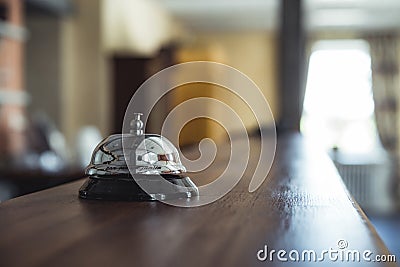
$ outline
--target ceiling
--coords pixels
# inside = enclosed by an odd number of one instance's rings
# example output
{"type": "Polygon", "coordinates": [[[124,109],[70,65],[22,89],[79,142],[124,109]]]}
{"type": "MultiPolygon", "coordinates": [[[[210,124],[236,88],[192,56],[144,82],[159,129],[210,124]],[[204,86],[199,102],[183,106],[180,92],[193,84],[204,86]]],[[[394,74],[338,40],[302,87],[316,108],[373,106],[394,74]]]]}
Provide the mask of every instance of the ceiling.
{"type": "MultiPolygon", "coordinates": [[[[199,1],[177,0],[155,0],[160,4],[168,11],[184,23],[188,27],[195,30],[207,31],[253,29],[273,29],[277,27],[279,16],[279,6],[280,0],[205,0],[199,1]]],[[[304,0],[305,22],[306,27],[311,30],[369,30],[400,29],[400,0],[304,0]]]]}

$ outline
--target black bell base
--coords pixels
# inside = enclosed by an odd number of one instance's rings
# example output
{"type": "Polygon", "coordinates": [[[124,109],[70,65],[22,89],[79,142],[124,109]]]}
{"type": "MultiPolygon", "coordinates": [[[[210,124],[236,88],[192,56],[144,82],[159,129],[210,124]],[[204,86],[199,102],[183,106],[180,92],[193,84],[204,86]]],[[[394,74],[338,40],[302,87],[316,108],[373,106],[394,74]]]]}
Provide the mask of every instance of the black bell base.
{"type": "Polygon", "coordinates": [[[149,195],[138,185],[132,177],[128,178],[116,177],[109,177],[105,178],[101,177],[89,177],[81,187],[79,190],[79,197],[83,199],[92,200],[101,200],[124,201],[154,201],[158,199],[187,198],[198,195],[198,190],[194,183],[190,179],[189,177],[173,175],[168,175],[164,178],[169,182],[188,188],[183,192],[176,192],[167,196],[162,194],[155,194],[149,195]]]}
{"type": "Polygon", "coordinates": [[[81,187],[79,190],[79,197],[83,199],[96,200],[105,200],[128,201],[154,201],[155,199],[142,190],[136,183],[133,179],[131,181],[125,180],[103,179],[98,179],[89,177],[81,187]]]}

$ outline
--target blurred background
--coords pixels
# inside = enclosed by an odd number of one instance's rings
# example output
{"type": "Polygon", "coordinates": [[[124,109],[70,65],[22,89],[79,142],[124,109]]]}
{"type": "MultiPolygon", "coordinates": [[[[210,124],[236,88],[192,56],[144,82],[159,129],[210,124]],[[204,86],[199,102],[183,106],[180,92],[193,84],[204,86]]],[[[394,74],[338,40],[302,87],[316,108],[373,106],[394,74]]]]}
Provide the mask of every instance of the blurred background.
{"type": "MultiPolygon", "coordinates": [[[[396,0],[211,0],[195,1],[173,0],[0,0],[0,201],[60,184],[82,177],[84,168],[89,162],[92,150],[102,138],[121,131],[125,108],[136,89],[148,78],[163,68],[179,63],[196,60],[214,61],[227,64],[248,75],[259,87],[268,101],[277,123],[278,132],[300,131],[315,144],[329,153],[350,192],[369,215],[389,247],[400,246],[390,235],[395,231],[399,232],[400,218],[398,214],[399,199],[400,101],[399,67],[400,61],[400,2],[396,0]]],[[[163,119],[173,107],[189,98],[204,96],[220,99],[237,109],[249,132],[257,132],[256,121],[247,106],[237,97],[208,84],[180,86],[162,99],[150,116],[146,131],[159,133],[163,119]]],[[[190,122],[181,133],[179,146],[194,144],[205,137],[221,138],[225,136],[220,126],[209,120],[201,119],[190,122]]],[[[266,120],[261,127],[272,128],[273,122],[266,120]]]]}

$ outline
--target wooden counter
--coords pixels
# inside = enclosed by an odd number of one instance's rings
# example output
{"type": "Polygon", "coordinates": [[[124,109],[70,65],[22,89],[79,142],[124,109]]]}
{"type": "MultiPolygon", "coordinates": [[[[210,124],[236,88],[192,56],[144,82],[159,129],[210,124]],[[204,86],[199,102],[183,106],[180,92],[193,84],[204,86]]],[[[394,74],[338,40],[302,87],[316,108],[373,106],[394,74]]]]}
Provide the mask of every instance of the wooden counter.
{"type": "MultiPolygon", "coordinates": [[[[280,136],[275,160],[267,181],[254,193],[248,193],[249,176],[254,168],[254,158],[246,171],[245,176],[233,190],[217,202],[198,208],[176,208],[157,202],[121,202],[87,201],[78,198],[78,190],[83,180],[17,198],[0,204],[0,266],[201,266],[266,266],[291,265],[277,260],[276,253],[273,261],[259,261],[256,253],[266,245],[269,250],[285,249],[288,253],[292,250],[314,250],[319,256],[322,251],[332,249],[338,250],[338,240],[345,240],[348,245],[347,249],[372,252],[371,258],[378,254],[389,254],[387,249],[362,211],[349,195],[330,160],[322,153],[311,149],[300,135],[280,136]]],[[[354,266],[366,266],[367,262],[333,262],[326,256],[321,265],[354,266]]],[[[214,165],[200,176],[220,171],[222,159],[217,159],[214,165]]],[[[257,150],[259,140],[255,136],[251,141],[252,149],[257,150]]],[[[310,266],[310,262],[296,262],[293,266],[310,266]]],[[[368,266],[382,266],[372,262],[368,266]]],[[[386,263],[387,266],[397,266],[393,263],[386,263]]]]}

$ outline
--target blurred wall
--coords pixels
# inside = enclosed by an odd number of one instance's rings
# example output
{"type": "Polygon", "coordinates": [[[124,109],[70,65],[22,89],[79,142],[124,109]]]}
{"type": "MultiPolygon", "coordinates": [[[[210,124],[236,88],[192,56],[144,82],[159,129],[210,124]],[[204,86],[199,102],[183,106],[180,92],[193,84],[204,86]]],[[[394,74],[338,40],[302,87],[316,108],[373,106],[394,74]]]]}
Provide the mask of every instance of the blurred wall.
{"type": "MultiPolygon", "coordinates": [[[[278,111],[277,72],[277,59],[276,34],[272,32],[258,31],[260,32],[249,32],[215,32],[197,33],[193,42],[187,43],[182,45],[177,54],[178,62],[183,62],[193,60],[211,60],[226,64],[235,68],[247,75],[255,82],[265,96],[269,103],[275,119],[279,117],[278,111]]],[[[238,98],[219,89],[213,96],[224,101],[242,115],[246,128],[251,129],[257,127],[256,122],[249,108],[238,98]]],[[[271,121],[264,117],[263,125],[267,127],[271,125],[271,121]]],[[[233,121],[236,127],[240,127],[240,122],[233,121]]]]}
{"type": "Polygon", "coordinates": [[[101,0],[102,9],[101,10],[102,41],[104,49],[107,53],[128,54],[134,54],[149,57],[156,55],[161,47],[168,44],[172,40],[180,37],[185,31],[181,24],[174,19],[167,11],[154,1],[150,0],[101,0]]]}
{"type": "Polygon", "coordinates": [[[62,79],[61,59],[60,55],[61,51],[61,39],[62,35],[61,26],[61,21],[57,17],[39,14],[26,16],[26,26],[29,32],[29,37],[25,46],[26,55],[25,68],[26,87],[30,97],[30,103],[28,107],[31,113],[40,111],[45,113],[55,124],[58,128],[62,127],[60,106],[62,106],[62,101],[61,97],[62,89],[61,79],[62,79]]]}
{"type": "MultiPolygon", "coordinates": [[[[276,120],[278,119],[277,64],[276,32],[270,31],[260,31],[192,32],[188,34],[184,27],[158,6],[143,0],[118,0],[82,1],[74,0],[75,12],[61,19],[49,17],[43,18],[30,18],[29,26],[33,36],[28,43],[29,57],[27,78],[33,101],[33,106],[42,108],[56,123],[66,137],[68,144],[73,145],[79,129],[86,125],[96,125],[104,136],[110,134],[114,99],[110,82],[110,59],[116,55],[123,56],[150,57],[155,55],[163,45],[174,43],[176,48],[176,63],[194,60],[210,60],[227,64],[239,70],[250,77],[259,87],[268,101],[276,120]]],[[[218,90],[212,97],[223,100],[242,114],[245,126],[249,129],[255,128],[256,122],[250,110],[237,97],[218,90]]],[[[191,95],[185,94],[173,99],[171,103],[176,104],[191,95]]],[[[272,123],[266,119],[260,123],[268,127],[272,123]]],[[[207,130],[208,134],[215,130],[207,130]]]]}
{"type": "Polygon", "coordinates": [[[75,145],[76,135],[81,127],[91,125],[98,127],[103,136],[108,135],[110,127],[110,113],[112,101],[110,99],[106,58],[102,50],[100,20],[100,12],[101,8],[100,1],[81,1],[75,0],[73,13],[61,17],[44,13],[35,13],[27,16],[26,23],[29,34],[29,38],[26,44],[26,82],[31,101],[29,108],[31,112],[42,111],[50,118],[66,137],[67,143],[71,146],[75,145]]]}
{"type": "Polygon", "coordinates": [[[61,94],[62,100],[61,110],[62,116],[62,130],[70,144],[72,143],[78,130],[85,125],[96,125],[104,135],[108,134],[110,125],[110,95],[108,88],[108,73],[106,65],[106,58],[102,52],[100,20],[101,1],[82,1],[76,0],[74,3],[76,11],[73,15],[63,20],[62,25],[62,90],[61,94]]]}

